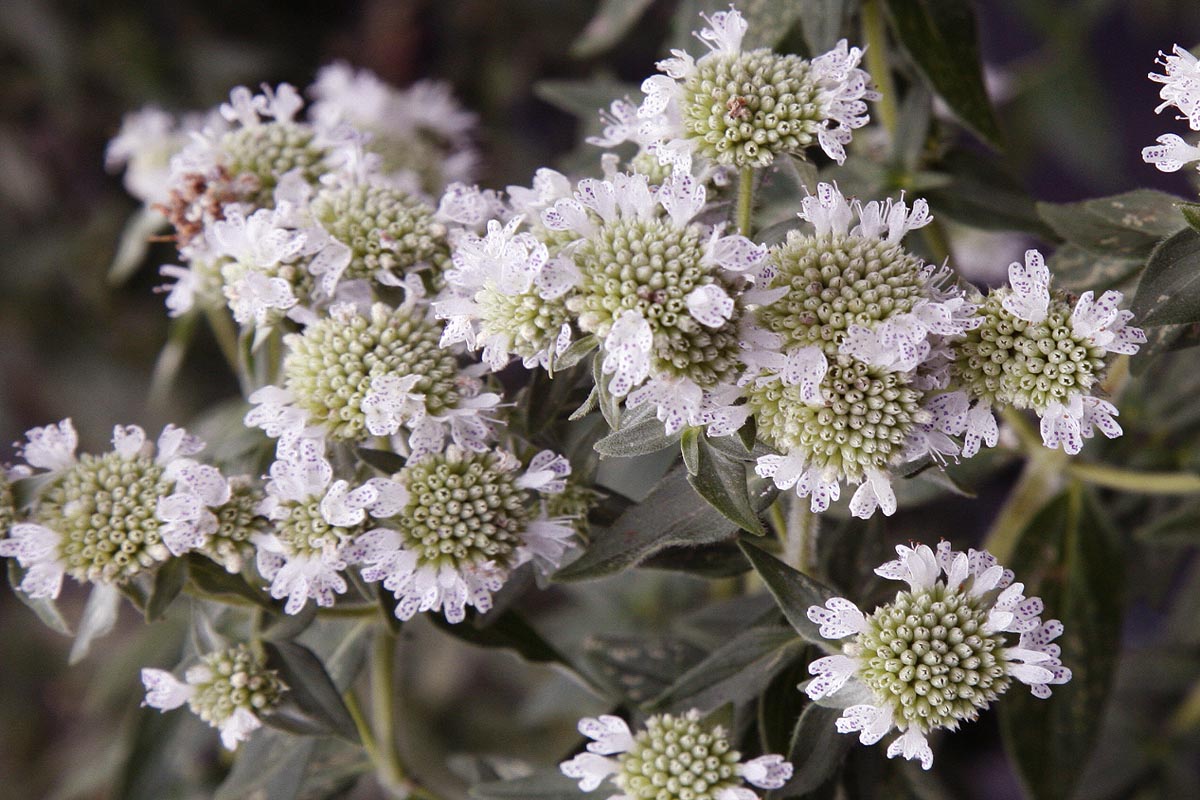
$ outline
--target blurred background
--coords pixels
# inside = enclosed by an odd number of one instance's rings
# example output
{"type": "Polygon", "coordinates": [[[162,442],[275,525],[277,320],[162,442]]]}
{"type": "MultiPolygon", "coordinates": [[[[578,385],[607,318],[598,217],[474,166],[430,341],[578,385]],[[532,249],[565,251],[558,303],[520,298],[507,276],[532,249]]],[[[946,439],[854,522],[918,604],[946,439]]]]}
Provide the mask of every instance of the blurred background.
{"type": "MultiPolygon", "coordinates": [[[[569,158],[580,138],[580,119],[545,101],[535,88],[539,81],[599,77],[637,85],[664,53],[676,1],[656,0],[630,34],[602,52],[579,59],[569,49],[597,8],[593,0],[477,0],[321,2],[2,0],[0,14],[0,443],[0,463],[13,460],[12,443],[28,428],[73,416],[85,450],[103,446],[114,423],[137,423],[154,430],[169,420],[187,424],[198,411],[237,394],[214,345],[202,331],[167,405],[147,403],[151,374],[168,329],[156,268],[174,257],[169,245],[155,245],[132,280],[115,287],[106,279],[123,226],[138,205],[103,167],[104,148],[126,113],[150,102],[174,111],[209,108],[225,99],[232,85],[289,82],[303,88],[328,61],[346,60],[402,87],[423,76],[449,80],[466,106],[479,113],[484,185],[528,184],[535,168],[569,158]]],[[[993,0],[979,3],[981,51],[1008,146],[1001,163],[1037,200],[1070,201],[1147,186],[1193,195],[1182,175],[1164,175],[1141,161],[1140,150],[1161,133],[1184,126],[1154,114],[1158,87],[1146,79],[1158,50],[1200,42],[1200,8],[1194,0],[993,0]]],[[[4,589],[0,604],[0,798],[117,798],[114,777],[128,759],[130,744],[113,736],[138,717],[136,671],[143,664],[169,662],[180,633],[171,621],[149,630],[132,618],[81,667],[66,668],[68,641],[45,629],[4,589]]],[[[464,666],[460,647],[439,680],[420,679],[434,740],[430,752],[489,749],[513,712],[512,697],[523,696],[521,727],[561,731],[590,701],[552,673],[489,652],[464,666]],[[453,709],[472,687],[480,707],[453,709]]],[[[656,575],[627,579],[622,600],[609,618],[652,628],[688,606],[699,582],[656,575]]],[[[1018,792],[995,744],[995,722],[986,720],[952,746],[994,777],[990,787],[955,796],[1010,798],[1018,792]]],[[[573,595],[569,608],[546,611],[544,625],[568,633],[582,609],[615,602],[607,590],[573,595]]],[[[493,748],[507,756],[549,760],[534,738],[493,748]]],[[[190,766],[199,785],[223,769],[212,749],[190,766]]],[[[1142,636],[1149,613],[1129,615],[1130,637],[1142,636]]],[[[77,616],[80,598],[69,594],[64,608],[77,616]]]]}

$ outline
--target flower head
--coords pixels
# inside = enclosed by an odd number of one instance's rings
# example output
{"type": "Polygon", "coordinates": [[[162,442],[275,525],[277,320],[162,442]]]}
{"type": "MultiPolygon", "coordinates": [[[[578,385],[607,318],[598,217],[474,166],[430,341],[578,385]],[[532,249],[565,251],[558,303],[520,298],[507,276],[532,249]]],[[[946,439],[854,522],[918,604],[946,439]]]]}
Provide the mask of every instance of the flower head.
{"type": "Polygon", "coordinates": [[[449,622],[462,622],[468,605],[483,613],[491,608],[492,598],[516,567],[531,560],[545,573],[560,565],[574,531],[568,518],[549,518],[534,500],[539,494],[548,496],[563,491],[570,468],[565,459],[547,450],[536,455],[522,474],[518,471],[522,463],[512,454],[501,450],[478,453],[452,446],[409,463],[392,479],[387,495],[393,526],[376,528],[359,537],[346,553],[348,560],[365,565],[362,574],[367,581],[379,581],[398,598],[395,613],[401,619],[409,619],[418,612],[442,610],[449,622]]]}
{"type": "Polygon", "coordinates": [[[202,545],[217,523],[213,510],[229,499],[228,483],[215,468],[198,463],[189,457],[203,449],[203,443],[176,426],[168,425],[157,440],[157,453],[139,426],[116,426],[111,452],[76,456],[76,435],[70,419],[57,424],[29,431],[23,453],[30,466],[48,470],[48,481],[37,496],[27,521],[13,525],[7,539],[0,539],[0,555],[16,558],[27,571],[21,589],[34,597],[57,597],[65,573],[82,582],[122,583],[176,554],[202,545]]]}
{"type": "Polygon", "coordinates": [[[1069,682],[1072,673],[1060,662],[1060,647],[1052,642],[1063,632],[1058,620],[1041,621],[1043,603],[1039,598],[1023,595],[1024,587],[986,551],[955,552],[943,541],[935,551],[924,545],[896,547],[899,557],[875,570],[882,577],[907,582],[909,588],[868,616],[845,598],[834,598],[807,611],[826,639],[843,640],[842,653],[821,658],[808,666],[813,678],[804,691],[815,701],[842,691],[849,683],[868,693],[872,700],[847,707],[836,725],[841,733],[857,732],[863,744],[873,744],[895,728],[903,733],[888,748],[888,756],[919,760],[926,770],[932,765],[933,754],[926,737],[934,729],[956,730],[961,722],[972,720],[1008,689],[1014,679],[1030,686],[1035,697],[1048,698],[1051,685],[1069,682]]]}
{"type": "Polygon", "coordinates": [[[262,725],[260,714],[273,708],[287,689],[274,670],[267,669],[263,658],[256,655],[244,644],[233,648],[204,655],[200,662],[186,670],[184,681],[179,681],[170,672],[146,667],[140,673],[146,692],[145,704],[163,711],[176,709],[186,702],[193,713],[220,732],[222,743],[230,751],[262,725]]]}
{"type": "Polygon", "coordinates": [[[579,781],[580,789],[586,792],[594,790],[607,779],[620,793],[611,796],[610,800],[754,800],[760,796],[744,784],[764,789],[779,789],[792,777],[793,767],[779,755],[768,755],[742,762],[742,754],[733,748],[723,727],[705,722],[696,710],[679,715],[663,714],[650,717],[635,736],[622,718],[611,716],[582,719],[578,730],[590,739],[587,751],[559,765],[564,774],[579,781]]]}
{"type": "Polygon", "coordinates": [[[697,59],[679,49],[657,65],[662,74],[650,77],[641,85],[646,98],[636,113],[642,122],[635,130],[622,116],[607,127],[602,144],[612,145],[621,137],[651,144],[662,162],[689,169],[693,153],[708,162],[741,168],[768,166],[779,153],[800,153],[815,143],[840,164],[853,130],[867,124],[867,100],[878,99],[865,72],[858,67],[863,52],[841,40],[833,50],[810,61],[797,56],[775,54],[768,49],[742,50],[742,42],[748,24],[733,8],[704,17],[708,25],[696,34],[710,51],[697,59]]]}

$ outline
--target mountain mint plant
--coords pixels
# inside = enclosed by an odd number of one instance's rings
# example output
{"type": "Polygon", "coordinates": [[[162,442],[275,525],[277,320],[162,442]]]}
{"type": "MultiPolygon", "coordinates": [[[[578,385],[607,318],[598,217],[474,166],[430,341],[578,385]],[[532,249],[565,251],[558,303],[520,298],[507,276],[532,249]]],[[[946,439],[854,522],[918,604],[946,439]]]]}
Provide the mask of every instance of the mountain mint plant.
{"type": "MultiPolygon", "coordinates": [[[[1193,509],[1168,498],[1200,491],[1184,454],[1164,460],[1150,445],[1190,430],[1156,423],[1140,371],[1197,341],[1187,309],[1162,310],[1190,285],[1169,254],[1195,245],[1185,219],[1151,192],[1053,208],[1019,230],[1027,249],[1001,286],[974,285],[959,275],[946,235],[989,199],[962,199],[953,156],[968,133],[991,137],[921,51],[909,10],[868,0],[779,31],[782,4],[748,3],[682,20],[708,52],[673,50],[641,84],[642,97],[603,97],[602,130],[561,169],[545,165],[504,188],[475,182],[505,170],[481,153],[479,119],[437,81],[398,88],[344,62],[322,68],[305,92],[287,83],[234,88],[216,109],[179,114],[152,107],[129,115],[105,155],[140,204],[141,227],[176,249],[160,271],[173,337],[155,373],[161,399],[191,331],[208,326],[240,394],[188,424],[213,446],[169,423],[153,445],[139,425],[117,425],[107,450],[79,452],[98,432],[69,419],[29,430],[0,474],[0,547],[14,591],[55,629],[71,630],[54,601],[90,591],[71,658],[83,658],[127,602],[166,631],[151,655],[180,667],[142,669],[146,705],[166,712],[186,704],[238,760],[202,759],[203,741],[180,737],[178,761],[210,762],[216,783],[174,794],[273,797],[286,778],[289,796],[334,797],[370,773],[388,798],[551,797],[597,791],[610,800],[722,800],[919,793],[911,771],[839,745],[843,733],[931,769],[940,737],[1000,706],[1012,757],[1031,788],[1041,769],[1078,779],[1078,764],[1030,762],[1021,701],[998,703],[1019,682],[1047,709],[1037,731],[1083,761],[1113,672],[1124,551],[1108,520],[1137,521],[1142,539],[1165,535],[1140,515],[1174,514],[1171,531],[1189,528],[1193,509]],[[873,573],[907,585],[871,608],[871,565],[891,546],[900,555],[873,573]],[[555,672],[484,660],[467,646],[498,647],[555,672]],[[937,92],[966,126],[931,112],[937,92]],[[445,745],[456,754],[445,767],[423,762],[445,745]],[[894,544],[917,530],[940,545],[894,544]],[[839,38],[853,16],[867,41],[839,38]],[[890,57],[887,24],[909,55],[890,57]],[[577,582],[630,573],[597,589],[577,582]],[[488,746],[471,755],[477,723],[488,746]],[[998,561],[1021,565],[1023,584],[998,561]]],[[[1200,63],[1179,45],[1159,62],[1162,102],[1200,131],[1200,63]]],[[[1200,149],[1169,133],[1142,155],[1165,172],[1200,159],[1200,149]]],[[[990,217],[989,231],[1019,215],[990,217]]]]}

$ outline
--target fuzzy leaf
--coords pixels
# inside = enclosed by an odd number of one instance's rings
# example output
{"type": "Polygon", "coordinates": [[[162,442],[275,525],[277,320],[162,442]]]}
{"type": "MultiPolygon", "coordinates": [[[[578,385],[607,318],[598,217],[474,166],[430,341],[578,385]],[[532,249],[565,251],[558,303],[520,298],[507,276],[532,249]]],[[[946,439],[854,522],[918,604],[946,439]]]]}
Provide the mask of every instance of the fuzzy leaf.
{"type": "Polygon", "coordinates": [[[509,609],[495,615],[474,616],[461,623],[455,624],[448,623],[439,615],[431,615],[430,620],[445,632],[468,643],[487,648],[497,648],[513,650],[524,659],[536,663],[555,663],[570,667],[569,661],[516,611],[509,609]]]}
{"type": "Polygon", "coordinates": [[[47,598],[33,598],[18,588],[25,574],[15,559],[9,559],[7,565],[7,577],[14,594],[25,605],[30,608],[45,625],[56,632],[68,637],[73,635],[72,630],[58,608],[55,600],[47,598]]]}
{"type": "Polygon", "coordinates": [[[757,627],[744,631],[715,650],[709,657],[686,672],[666,691],[653,701],[650,708],[677,711],[696,708],[704,712],[714,709],[727,702],[739,703],[749,701],[763,691],[775,676],[801,653],[805,645],[789,628],[757,627]]]}
{"type": "Polygon", "coordinates": [[[556,769],[545,769],[523,778],[479,784],[471,788],[469,796],[475,800],[579,800],[589,798],[606,798],[612,795],[612,785],[605,783],[593,792],[582,792],[579,788],[577,782],[566,776],[556,769]]]}
{"type": "Polygon", "coordinates": [[[1068,243],[1057,249],[1049,259],[1048,266],[1053,276],[1055,286],[1076,293],[1090,290],[1099,293],[1109,289],[1116,289],[1132,279],[1145,261],[1140,259],[1114,255],[1101,255],[1074,244],[1068,243]]]}
{"type": "Polygon", "coordinates": [[[545,80],[537,82],[534,86],[534,94],[543,101],[567,113],[588,121],[597,119],[599,110],[608,108],[613,100],[627,96],[635,103],[640,102],[641,94],[636,84],[626,83],[609,79],[598,78],[587,80],[545,80]]]}
{"type": "Polygon", "coordinates": [[[583,31],[571,46],[571,54],[578,58],[589,58],[607,50],[617,43],[637,22],[654,0],[601,0],[600,6],[583,31]]]}
{"type": "Polygon", "coordinates": [[[993,147],[1000,148],[1003,138],[986,91],[978,48],[975,16],[972,4],[963,0],[889,0],[886,4],[895,34],[930,86],[968,127],[993,147]]]}
{"type": "Polygon", "coordinates": [[[593,579],[621,571],[668,547],[676,545],[692,546],[723,541],[732,537],[736,529],[720,512],[698,499],[688,480],[687,470],[677,467],[667,474],[642,502],[628,509],[609,528],[594,531],[590,545],[580,557],[557,572],[553,578],[560,581],[593,579]]]}
{"type": "Polygon", "coordinates": [[[793,776],[783,788],[770,792],[766,800],[801,796],[813,791],[825,783],[838,769],[848,753],[856,743],[856,736],[838,733],[835,722],[841,715],[841,710],[823,707],[814,703],[807,706],[796,721],[787,758],[794,768],[793,776]]]}
{"type": "Polygon", "coordinates": [[[1142,325],[1186,324],[1200,322],[1200,234],[1189,227],[1171,236],[1157,246],[1151,254],[1140,282],[1132,305],[1135,323],[1142,325]]]}
{"type": "Polygon", "coordinates": [[[1188,202],[1179,202],[1177,205],[1186,222],[1195,230],[1200,231],[1200,203],[1188,202]]]}
{"type": "Polygon", "coordinates": [[[277,671],[288,690],[282,697],[279,707],[263,717],[264,722],[280,729],[299,734],[321,734],[334,733],[352,742],[358,742],[356,726],[336,687],[319,658],[307,648],[294,642],[263,640],[263,646],[266,652],[268,665],[277,671]]]}
{"type": "Polygon", "coordinates": [[[151,622],[162,618],[170,605],[183,589],[188,579],[188,562],[182,558],[171,558],[159,568],[155,574],[149,596],[146,601],[144,610],[146,621],[151,622]]]}
{"type": "Polygon", "coordinates": [[[811,577],[797,570],[748,541],[738,541],[742,551],[762,578],[786,617],[798,634],[806,640],[827,649],[831,643],[819,634],[819,626],[807,618],[808,607],[815,605],[821,606],[830,598],[838,596],[837,592],[811,577]]]}
{"type": "Polygon", "coordinates": [[[804,39],[813,54],[821,54],[833,48],[840,39],[848,5],[847,0],[794,0],[794,5],[801,23],[804,39]]]}
{"type": "Polygon", "coordinates": [[[1180,198],[1156,190],[1140,189],[1114,196],[1061,204],[1041,202],[1037,204],[1038,214],[1062,239],[1096,254],[1143,258],[1149,254],[1160,240],[1180,230],[1185,225],[1177,210],[1180,198]]]}
{"type": "Polygon", "coordinates": [[[211,560],[197,553],[191,553],[184,557],[188,560],[188,575],[193,585],[204,594],[223,602],[236,601],[248,602],[273,612],[280,611],[280,606],[272,601],[266,592],[252,587],[240,574],[232,574],[211,560]]]}
{"type": "Polygon", "coordinates": [[[701,435],[696,438],[696,462],[694,470],[688,477],[689,482],[699,495],[729,520],[744,530],[756,536],[766,536],[766,531],[758,517],[758,512],[748,492],[746,462],[730,458],[714,448],[706,436],[701,435]]]}
{"type": "Polygon", "coordinates": [[[668,435],[662,422],[658,420],[654,407],[648,404],[625,414],[620,428],[597,441],[594,446],[595,451],[603,457],[628,457],[655,453],[673,445],[679,440],[681,434],[668,435]]]}
{"type": "Polygon", "coordinates": [[[649,701],[663,693],[686,671],[701,661],[707,653],[704,649],[682,638],[657,636],[589,636],[583,643],[585,660],[591,672],[605,685],[611,688],[613,696],[638,705],[649,701]]]}
{"type": "Polygon", "coordinates": [[[1053,696],[1043,701],[1034,697],[1021,684],[1015,684],[1000,704],[1000,719],[1006,746],[1017,766],[1030,795],[1043,800],[1063,800],[1069,798],[1092,749],[1102,719],[1120,647],[1124,561],[1116,532],[1110,527],[1109,515],[1088,492],[1075,488],[1052,502],[1026,527],[1016,545],[1010,566],[1029,594],[1036,594],[1046,602],[1042,619],[1060,619],[1066,631],[1060,640],[1063,663],[1074,671],[1069,683],[1052,687],[1053,696]]]}

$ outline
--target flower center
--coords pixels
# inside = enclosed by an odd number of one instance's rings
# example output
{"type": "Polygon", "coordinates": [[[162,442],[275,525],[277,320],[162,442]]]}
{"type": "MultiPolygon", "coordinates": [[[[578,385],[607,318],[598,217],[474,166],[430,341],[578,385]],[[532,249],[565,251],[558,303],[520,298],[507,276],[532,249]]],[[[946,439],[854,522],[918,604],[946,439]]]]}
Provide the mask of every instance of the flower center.
{"type": "Polygon", "coordinates": [[[274,705],[285,688],[273,670],[267,670],[262,660],[258,658],[243,644],[229,650],[207,654],[201,659],[211,676],[207,681],[197,684],[195,692],[189,700],[190,709],[211,726],[219,726],[240,708],[256,714],[274,705]]]}
{"type": "Polygon", "coordinates": [[[36,513],[40,523],[61,533],[60,555],[70,575],[79,581],[122,582],[171,556],[161,539],[156,511],[158,500],[173,493],[172,483],[164,479],[164,470],[150,458],[140,456],[127,460],[114,451],[102,455],[84,454],[46,493],[36,513]]]}
{"type": "Polygon", "coordinates": [[[893,603],[879,607],[867,620],[867,625],[852,647],[859,653],[858,677],[890,706],[902,730],[914,725],[924,733],[940,727],[955,728],[960,721],[972,719],[1009,686],[1003,655],[1004,641],[1001,635],[982,632],[987,612],[984,602],[939,582],[926,591],[900,593],[893,603]]]}
{"type": "Polygon", "coordinates": [[[227,132],[220,140],[219,147],[224,157],[223,165],[235,180],[244,180],[247,175],[252,176],[255,192],[248,198],[255,206],[269,208],[274,206],[273,192],[281,175],[300,167],[306,181],[313,185],[324,171],[325,150],[314,145],[314,132],[309,127],[289,122],[270,122],[227,132]]]}
{"type": "Polygon", "coordinates": [[[647,721],[646,729],[636,734],[632,748],[619,756],[619,769],[613,780],[621,790],[635,800],[713,800],[721,790],[735,787],[741,783],[735,770],[741,755],[731,747],[721,727],[710,729],[700,723],[697,713],[678,716],[666,715],[654,717],[647,721]]]}

